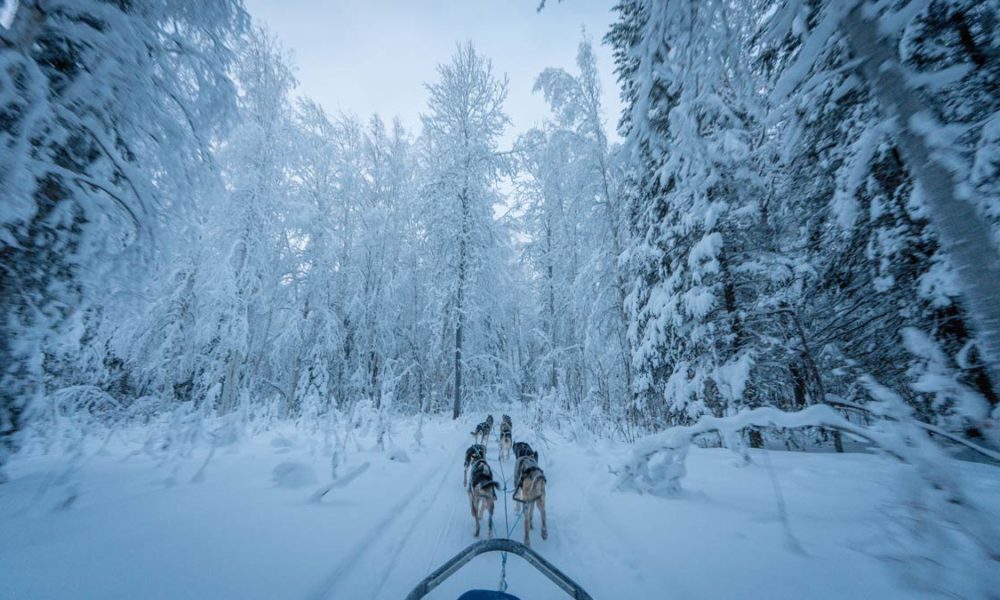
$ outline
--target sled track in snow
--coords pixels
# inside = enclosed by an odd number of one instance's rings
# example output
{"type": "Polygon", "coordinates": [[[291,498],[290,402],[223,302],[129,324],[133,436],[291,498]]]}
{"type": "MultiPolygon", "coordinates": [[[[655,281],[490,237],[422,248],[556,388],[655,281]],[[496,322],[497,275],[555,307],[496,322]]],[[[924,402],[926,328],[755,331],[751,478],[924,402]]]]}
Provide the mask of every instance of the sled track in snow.
{"type": "MultiPolygon", "coordinates": [[[[356,568],[365,564],[364,559],[380,546],[385,548],[385,558],[378,561],[379,566],[369,578],[378,582],[370,593],[370,597],[379,597],[399,563],[399,559],[409,542],[420,527],[439,522],[427,519],[430,509],[442,499],[442,493],[453,474],[448,466],[435,463],[422,472],[417,481],[389,510],[387,515],[368,532],[349,557],[345,558],[318,584],[307,598],[311,600],[326,600],[336,597],[337,590],[356,568]],[[434,477],[435,470],[441,470],[441,475],[429,485],[427,480],[434,477]],[[390,539],[393,534],[397,534],[399,539],[390,539]]],[[[466,495],[464,486],[459,493],[443,495],[448,499],[441,502],[444,518],[427,559],[428,571],[439,562],[441,550],[452,531],[457,520],[456,516],[465,506],[466,495]]],[[[507,523],[516,523],[517,515],[512,513],[513,506],[511,502],[503,503],[502,498],[497,504],[503,504],[503,512],[496,512],[494,517],[495,537],[509,537],[507,523]]],[[[502,477],[501,485],[508,486],[514,474],[504,472],[513,468],[513,457],[505,464],[497,454],[496,459],[499,470],[496,474],[502,477]]],[[[443,453],[442,458],[463,452],[463,442],[457,450],[443,453]]],[[[499,451],[499,438],[496,442],[499,451]]]]}
{"type": "MultiPolygon", "coordinates": [[[[451,532],[455,519],[448,519],[445,520],[445,525],[434,544],[433,550],[428,555],[428,560],[424,572],[430,572],[438,565],[441,549],[444,541],[451,532]]],[[[456,504],[460,496],[449,494],[450,500],[447,504],[447,509],[445,514],[450,515],[454,514],[456,509],[456,504]]]]}
{"type": "MultiPolygon", "coordinates": [[[[590,509],[588,512],[596,517],[589,523],[592,527],[595,523],[602,529],[605,534],[602,538],[606,540],[616,540],[618,547],[630,548],[639,547],[636,541],[621,523],[617,522],[613,508],[608,507],[599,502],[591,492],[592,485],[586,489],[583,494],[590,509]]],[[[638,577],[644,572],[656,572],[660,565],[644,565],[645,557],[640,555],[621,562],[627,569],[638,577]]]]}
{"type": "Polygon", "coordinates": [[[309,600],[326,600],[333,597],[332,593],[340,582],[377,543],[385,538],[392,530],[394,525],[405,514],[413,513],[411,524],[393,552],[392,558],[385,569],[378,586],[378,591],[383,587],[405,544],[421,521],[419,516],[432,505],[448,478],[449,471],[441,468],[442,473],[437,485],[432,487],[426,484],[426,480],[438,469],[437,465],[431,465],[417,479],[417,483],[408,490],[397,503],[391,507],[386,517],[370,530],[353,554],[342,562],[330,572],[308,597],[309,600]],[[418,506],[418,511],[407,510],[412,506],[418,506]]]}
{"type": "MultiPolygon", "coordinates": [[[[391,573],[396,566],[401,553],[416,529],[423,524],[421,517],[434,505],[434,501],[439,497],[445,484],[449,479],[449,472],[448,468],[443,468],[440,480],[434,489],[434,493],[424,498],[410,522],[404,534],[396,544],[391,556],[379,582],[372,595],[377,598],[382,589],[388,580],[391,573]]],[[[439,545],[442,538],[440,535],[438,539],[439,545]]]]}

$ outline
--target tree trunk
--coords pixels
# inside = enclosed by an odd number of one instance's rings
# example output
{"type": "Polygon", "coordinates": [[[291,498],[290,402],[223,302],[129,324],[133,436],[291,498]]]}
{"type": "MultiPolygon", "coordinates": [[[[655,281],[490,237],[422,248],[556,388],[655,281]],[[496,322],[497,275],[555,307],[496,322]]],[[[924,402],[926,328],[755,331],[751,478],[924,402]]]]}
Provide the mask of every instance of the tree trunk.
{"type": "Polygon", "coordinates": [[[633,403],[635,400],[633,384],[631,353],[631,347],[627,337],[629,318],[626,308],[626,300],[629,293],[629,288],[625,273],[618,263],[623,251],[622,229],[616,206],[612,207],[612,198],[607,166],[602,150],[601,161],[601,171],[603,192],[605,198],[604,207],[612,239],[612,252],[611,263],[613,267],[617,297],[616,315],[619,320],[619,343],[625,379],[626,393],[633,403]]]}
{"type": "Polygon", "coordinates": [[[242,358],[241,354],[238,350],[230,351],[227,369],[223,385],[223,391],[219,406],[219,414],[225,414],[231,411],[235,404],[235,398],[238,376],[238,368],[242,358]]]}
{"type": "MultiPolygon", "coordinates": [[[[462,359],[463,331],[464,322],[462,305],[463,295],[460,287],[458,295],[458,313],[455,337],[454,382],[453,419],[458,419],[461,414],[462,359]]],[[[464,276],[464,269],[460,267],[460,283],[464,276]]]]}
{"type": "Polygon", "coordinates": [[[293,417],[297,416],[301,408],[298,403],[297,398],[297,391],[300,378],[301,368],[301,360],[297,355],[293,363],[290,383],[286,401],[288,416],[293,417]]]}
{"type": "Polygon", "coordinates": [[[468,202],[467,193],[464,189],[459,198],[461,203],[462,223],[462,231],[459,243],[459,267],[456,306],[457,316],[455,338],[453,419],[458,419],[462,411],[461,397],[462,385],[462,361],[464,314],[464,297],[467,262],[467,248],[469,228],[468,202]]]}
{"type": "MultiPolygon", "coordinates": [[[[783,309],[786,314],[790,317],[799,337],[803,352],[802,353],[807,366],[813,377],[818,397],[818,402],[823,403],[827,402],[824,383],[820,372],[811,349],[808,343],[808,339],[797,313],[789,307],[783,309]]],[[[843,452],[842,436],[839,430],[835,429],[831,432],[836,452],[840,453],[843,452]]]]}
{"type": "Polygon", "coordinates": [[[556,326],[554,280],[552,233],[551,222],[548,218],[546,221],[546,236],[547,270],[546,268],[548,296],[547,301],[549,345],[550,379],[549,384],[550,390],[554,390],[557,386],[557,377],[556,358],[555,351],[557,346],[556,337],[556,326]]]}

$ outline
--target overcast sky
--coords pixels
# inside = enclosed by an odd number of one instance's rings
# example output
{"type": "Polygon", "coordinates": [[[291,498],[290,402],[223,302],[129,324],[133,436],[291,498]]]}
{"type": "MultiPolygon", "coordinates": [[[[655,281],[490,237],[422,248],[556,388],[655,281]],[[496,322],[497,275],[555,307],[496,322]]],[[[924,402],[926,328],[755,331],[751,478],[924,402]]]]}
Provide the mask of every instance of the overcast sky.
{"type": "Polygon", "coordinates": [[[341,110],[363,116],[376,112],[388,119],[398,115],[409,130],[416,132],[428,97],[422,83],[436,80],[436,64],[448,62],[458,42],[471,39],[479,51],[492,59],[495,71],[509,76],[509,93],[505,108],[514,125],[505,137],[508,144],[515,134],[539,123],[547,115],[543,98],[531,91],[536,75],[547,66],[560,66],[575,73],[575,54],[584,29],[594,43],[602,78],[606,124],[613,131],[620,108],[609,49],[599,44],[612,19],[613,0],[551,0],[541,13],[535,12],[539,0],[245,0],[251,15],[275,34],[293,54],[299,82],[298,92],[319,102],[331,113],[341,110]]]}

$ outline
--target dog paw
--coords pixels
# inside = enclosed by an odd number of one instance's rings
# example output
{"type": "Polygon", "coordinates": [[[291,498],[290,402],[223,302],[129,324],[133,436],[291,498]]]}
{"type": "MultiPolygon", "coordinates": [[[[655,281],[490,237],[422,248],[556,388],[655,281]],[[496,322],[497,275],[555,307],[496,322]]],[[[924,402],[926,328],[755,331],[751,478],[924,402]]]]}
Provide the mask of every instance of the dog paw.
{"type": "Polygon", "coordinates": [[[548,537],[547,530],[543,529],[541,533],[541,537],[543,540],[547,540],[548,537]]]}

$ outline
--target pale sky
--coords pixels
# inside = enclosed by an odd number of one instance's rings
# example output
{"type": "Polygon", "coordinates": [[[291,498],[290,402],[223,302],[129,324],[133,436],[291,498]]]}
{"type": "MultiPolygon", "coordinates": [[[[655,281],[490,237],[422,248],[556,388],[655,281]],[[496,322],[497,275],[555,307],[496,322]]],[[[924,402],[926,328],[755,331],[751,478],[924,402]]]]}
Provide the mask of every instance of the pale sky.
{"type": "Polygon", "coordinates": [[[545,67],[556,66],[576,73],[575,58],[583,28],[594,44],[602,79],[606,125],[612,140],[620,108],[609,49],[599,44],[612,20],[613,0],[549,0],[542,13],[535,12],[539,0],[245,0],[249,11],[256,21],[265,25],[293,54],[299,85],[297,92],[318,101],[330,114],[341,110],[364,117],[376,112],[387,120],[397,115],[413,134],[419,131],[419,114],[425,110],[427,95],[423,83],[437,80],[436,64],[448,62],[458,42],[471,39],[479,51],[492,59],[495,72],[510,77],[506,111],[513,123],[504,140],[508,145],[515,135],[541,122],[548,112],[542,96],[531,92],[535,78],[545,67]]]}

